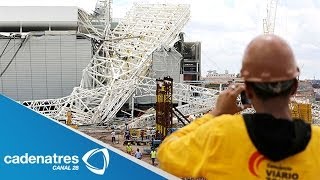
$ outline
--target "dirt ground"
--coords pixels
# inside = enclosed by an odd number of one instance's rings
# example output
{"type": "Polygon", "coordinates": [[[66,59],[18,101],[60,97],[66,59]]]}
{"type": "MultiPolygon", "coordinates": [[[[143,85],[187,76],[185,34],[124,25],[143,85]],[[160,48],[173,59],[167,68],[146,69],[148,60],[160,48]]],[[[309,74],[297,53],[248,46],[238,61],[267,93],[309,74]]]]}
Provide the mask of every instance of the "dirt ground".
{"type": "MultiPolygon", "coordinates": [[[[122,132],[117,132],[116,139],[116,143],[112,143],[111,133],[112,131],[111,130],[103,129],[99,130],[87,129],[78,129],[82,132],[94,138],[99,140],[116,148],[124,152],[126,152],[126,146],[123,145],[124,141],[124,133],[122,132]]],[[[135,152],[138,147],[141,153],[142,151],[142,161],[144,161],[150,164],[152,164],[152,160],[151,159],[150,154],[146,154],[146,152],[144,152],[144,149],[150,149],[150,147],[149,145],[145,146],[140,146],[132,145],[133,152],[135,152]]],[[[155,166],[157,167],[159,163],[158,163],[157,159],[155,162],[155,166]]]]}

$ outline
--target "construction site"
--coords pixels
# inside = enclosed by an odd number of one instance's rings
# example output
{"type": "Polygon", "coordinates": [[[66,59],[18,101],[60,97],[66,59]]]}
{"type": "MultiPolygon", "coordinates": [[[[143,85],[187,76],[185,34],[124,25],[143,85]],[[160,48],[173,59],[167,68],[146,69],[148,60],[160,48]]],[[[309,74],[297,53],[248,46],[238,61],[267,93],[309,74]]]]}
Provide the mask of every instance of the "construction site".
{"type": "MultiPolygon", "coordinates": [[[[152,164],[150,153],[153,148],[157,148],[165,137],[177,129],[182,127],[213,108],[220,91],[230,82],[241,82],[240,78],[232,76],[218,80],[215,86],[208,87],[201,79],[201,42],[185,42],[182,30],[190,18],[190,5],[182,4],[135,4],[122,20],[113,21],[112,14],[112,0],[97,0],[94,12],[90,14],[80,8],[72,6],[57,6],[53,7],[33,6],[0,7],[0,92],[26,106],[44,115],[74,128],[125,152],[128,144],[132,145],[133,152],[138,148],[144,153],[142,160],[152,164]],[[116,141],[111,141],[114,136],[116,141]]],[[[292,117],[303,119],[312,124],[320,125],[320,106],[311,99],[315,94],[306,93],[292,98],[292,117]]],[[[276,12],[277,0],[271,0],[263,26],[265,34],[273,33],[276,12]]],[[[246,109],[243,113],[255,113],[254,109],[246,109]]]]}

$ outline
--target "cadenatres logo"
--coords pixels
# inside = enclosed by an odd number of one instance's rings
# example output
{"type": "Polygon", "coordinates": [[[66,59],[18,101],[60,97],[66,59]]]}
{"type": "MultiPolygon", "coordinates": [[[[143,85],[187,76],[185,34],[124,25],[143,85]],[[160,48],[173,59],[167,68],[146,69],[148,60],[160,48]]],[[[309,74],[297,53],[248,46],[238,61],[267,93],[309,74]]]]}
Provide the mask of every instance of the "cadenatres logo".
{"type": "MultiPolygon", "coordinates": [[[[51,155],[34,155],[27,153],[22,154],[24,155],[8,155],[4,156],[3,161],[5,164],[10,165],[51,165],[53,171],[78,171],[79,169],[79,156],[77,155],[62,155],[55,153],[51,155]]],[[[82,159],[86,166],[91,172],[96,174],[99,175],[103,175],[109,163],[109,154],[107,149],[106,148],[102,148],[102,149],[97,148],[89,151],[83,155],[82,159]],[[102,153],[103,163],[103,167],[101,168],[96,167],[90,164],[88,161],[92,156],[100,152],[102,153]]]]}
{"type": "Polygon", "coordinates": [[[87,168],[92,172],[99,175],[103,175],[105,171],[108,166],[109,162],[109,154],[106,148],[100,149],[96,148],[89,151],[82,157],[82,159],[86,165],[87,168]],[[88,163],[88,159],[95,154],[101,152],[103,155],[103,166],[104,167],[100,168],[95,167],[88,163]]]}

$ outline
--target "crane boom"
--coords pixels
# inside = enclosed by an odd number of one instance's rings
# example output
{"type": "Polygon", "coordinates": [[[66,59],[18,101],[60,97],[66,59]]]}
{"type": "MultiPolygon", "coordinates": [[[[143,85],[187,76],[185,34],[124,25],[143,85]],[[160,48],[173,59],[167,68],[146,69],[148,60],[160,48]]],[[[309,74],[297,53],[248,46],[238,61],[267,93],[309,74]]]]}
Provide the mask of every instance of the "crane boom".
{"type": "Polygon", "coordinates": [[[274,33],[275,25],[276,16],[278,0],[267,0],[267,13],[266,18],[263,19],[263,28],[264,34],[272,34],[274,33]]]}

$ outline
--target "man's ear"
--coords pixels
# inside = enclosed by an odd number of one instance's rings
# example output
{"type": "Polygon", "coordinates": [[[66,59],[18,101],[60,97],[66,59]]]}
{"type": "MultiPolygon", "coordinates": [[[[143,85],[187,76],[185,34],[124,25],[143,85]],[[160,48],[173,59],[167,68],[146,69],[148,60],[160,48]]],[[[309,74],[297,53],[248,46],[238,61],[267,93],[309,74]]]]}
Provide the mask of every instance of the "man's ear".
{"type": "Polygon", "coordinates": [[[254,93],[252,88],[248,82],[245,82],[246,91],[246,95],[248,99],[252,99],[254,95],[252,94],[254,93]]]}
{"type": "Polygon", "coordinates": [[[298,86],[298,79],[294,79],[294,83],[291,91],[291,95],[293,95],[297,92],[298,86]]]}

